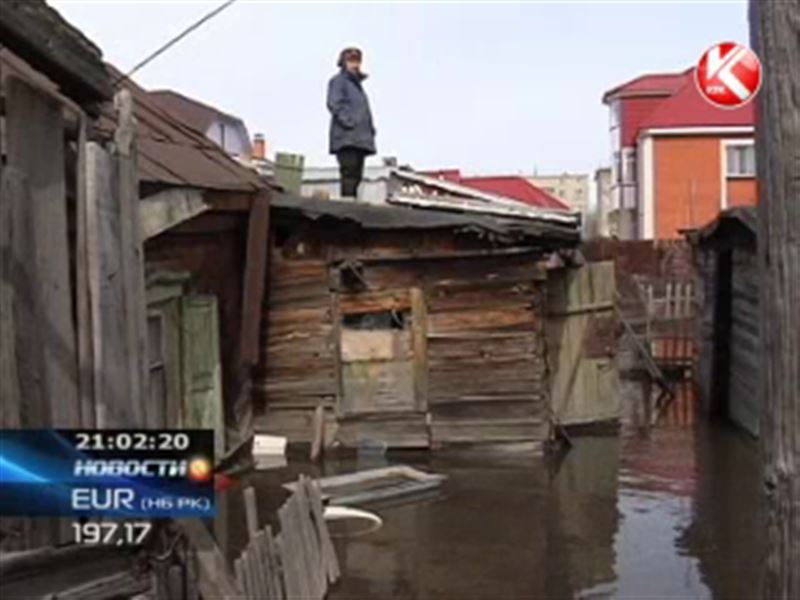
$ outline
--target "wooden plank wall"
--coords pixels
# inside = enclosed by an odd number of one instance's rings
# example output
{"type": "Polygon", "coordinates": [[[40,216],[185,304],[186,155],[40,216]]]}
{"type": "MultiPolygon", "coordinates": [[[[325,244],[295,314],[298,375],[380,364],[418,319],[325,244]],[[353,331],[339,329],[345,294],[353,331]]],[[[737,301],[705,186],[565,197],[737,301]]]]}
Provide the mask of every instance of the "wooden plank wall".
{"type": "Polygon", "coordinates": [[[259,430],[288,435],[294,441],[309,441],[313,409],[320,404],[327,408],[329,421],[337,410],[339,439],[350,445],[362,439],[382,440],[393,446],[416,446],[463,441],[545,440],[549,432],[543,327],[544,271],[538,264],[538,254],[531,251],[493,256],[491,246],[461,248],[451,232],[439,232],[437,236],[413,232],[366,235],[356,243],[345,238],[325,240],[324,234],[311,228],[271,253],[261,371],[256,388],[266,409],[259,420],[259,430]],[[405,312],[408,323],[404,330],[342,330],[341,316],[389,310],[405,312]],[[362,379],[348,377],[349,369],[358,367],[367,387],[352,386],[362,379]],[[356,265],[354,274],[338,275],[341,263],[356,265]]]}
{"type": "Polygon", "coordinates": [[[73,320],[73,298],[70,277],[70,250],[68,239],[64,146],[64,128],[60,105],[20,80],[10,77],[6,82],[6,135],[8,169],[20,175],[12,185],[14,191],[6,201],[11,202],[12,248],[9,267],[15,276],[13,286],[17,292],[16,313],[16,350],[21,359],[17,362],[21,397],[27,401],[20,408],[22,426],[76,427],[80,424],[75,327],[73,320]]]}
{"type": "Polygon", "coordinates": [[[759,401],[760,370],[759,295],[759,274],[756,254],[752,249],[734,248],[732,254],[732,297],[730,335],[729,346],[730,350],[728,411],[731,419],[754,436],[758,436],[760,412],[759,401]]]}
{"type": "Polygon", "coordinates": [[[426,297],[428,314],[427,349],[428,404],[431,416],[431,440],[434,445],[459,442],[526,441],[545,441],[549,433],[543,335],[544,272],[531,254],[517,257],[489,257],[445,261],[429,272],[426,268],[426,297]]]}
{"type": "Polygon", "coordinates": [[[261,368],[253,391],[261,406],[269,411],[259,422],[264,424],[267,431],[279,433],[301,441],[310,441],[312,416],[315,408],[321,405],[332,411],[337,395],[337,381],[332,334],[333,329],[331,293],[329,289],[329,273],[327,261],[317,258],[287,258],[280,249],[273,249],[269,260],[268,293],[264,306],[261,368]]]}

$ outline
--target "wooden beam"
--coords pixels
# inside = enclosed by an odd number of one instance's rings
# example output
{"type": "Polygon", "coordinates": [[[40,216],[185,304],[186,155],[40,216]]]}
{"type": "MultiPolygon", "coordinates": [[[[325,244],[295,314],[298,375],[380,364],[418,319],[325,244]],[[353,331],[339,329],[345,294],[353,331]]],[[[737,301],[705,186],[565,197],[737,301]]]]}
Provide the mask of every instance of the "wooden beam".
{"type": "Polygon", "coordinates": [[[266,282],[269,242],[269,196],[267,192],[261,192],[254,197],[248,221],[246,260],[243,287],[243,301],[240,340],[240,357],[243,363],[254,364],[259,360],[260,323],[266,282]]]}
{"type": "Polygon", "coordinates": [[[800,265],[800,91],[800,1],[767,2],[750,0],[750,21],[752,44],[762,61],[763,83],[757,99],[756,150],[759,193],[758,213],[759,219],[758,246],[760,274],[761,350],[761,441],[764,459],[764,482],[767,499],[767,546],[766,571],[761,596],[765,598],[796,598],[800,596],[800,415],[800,265]]]}
{"type": "Polygon", "coordinates": [[[426,411],[428,404],[428,348],[427,344],[428,324],[428,313],[424,290],[416,287],[410,290],[412,317],[412,337],[413,359],[414,393],[416,410],[426,411]]]}
{"type": "Polygon", "coordinates": [[[210,209],[209,205],[204,202],[202,191],[190,188],[175,188],[162,191],[139,201],[139,214],[142,232],[142,239],[146,240],[159,234],[210,209]]]}
{"type": "Polygon", "coordinates": [[[80,414],[80,426],[88,428],[95,428],[96,414],[94,399],[94,357],[90,281],[88,200],[87,189],[87,120],[85,115],[81,114],[79,120],[78,155],[76,170],[76,250],[75,254],[76,268],[77,341],[78,354],[80,414]]]}

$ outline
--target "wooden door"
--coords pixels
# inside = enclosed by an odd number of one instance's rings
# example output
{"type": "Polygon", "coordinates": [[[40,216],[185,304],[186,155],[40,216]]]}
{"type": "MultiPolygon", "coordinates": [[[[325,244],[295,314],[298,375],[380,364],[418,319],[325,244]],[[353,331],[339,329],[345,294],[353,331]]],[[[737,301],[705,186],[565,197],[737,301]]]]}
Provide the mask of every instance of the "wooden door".
{"type": "Polygon", "coordinates": [[[379,293],[380,299],[369,293],[359,294],[357,298],[341,297],[337,311],[338,344],[340,371],[340,394],[336,409],[340,424],[338,437],[342,442],[352,445],[365,440],[381,441],[392,447],[421,447],[429,445],[424,413],[426,408],[424,360],[426,353],[424,330],[425,313],[421,290],[413,288],[395,290],[389,294],[379,293]]]}
{"type": "Polygon", "coordinates": [[[197,295],[182,297],[182,339],[184,398],[183,416],[184,420],[183,426],[187,428],[215,429],[215,457],[218,461],[224,454],[224,418],[222,402],[222,390],[217,302],[215,296],[197,295]]]}
{"type": "Polygon", "coordinates": [[[619,377],[615,359],[617,338],[617,323],[614,311],[615,284],[614,263],[610,261],[584,264],[581,268],[551,271],[548,280],[547,356],[550,375],[550,391],[552,410],[557,421],[564,425],[579,424],[616,420],[621,416],[621,403],[619,393],[619,377]]]}

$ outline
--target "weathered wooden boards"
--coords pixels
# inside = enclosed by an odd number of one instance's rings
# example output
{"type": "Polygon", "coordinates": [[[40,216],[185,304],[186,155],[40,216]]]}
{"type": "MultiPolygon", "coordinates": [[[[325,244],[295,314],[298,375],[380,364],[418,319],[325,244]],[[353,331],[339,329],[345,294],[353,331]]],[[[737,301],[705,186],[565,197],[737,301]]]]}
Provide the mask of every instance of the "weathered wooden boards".
{"type": "Polygon", "coordinates": [[[78,377],[70,270],[64,158],[64,129],[60,106],[20,80],[9,78],[6,82],[6,128],[8,169],[4,169],[4,211],[7,217],[8,252],[4,252],[5,269],[12,278],[14,323],[20,397],[26,401],[16,409],[21,413],[20,425],[73,427],[80,425],[80,410],[78,396],[78,377]]]}
{"type": "Polygon", "coordinates": [[[136,198],[128,188],[138,189],[134,171],[120,166],[132,159],[115,155],[94,141],[87,146],[87,208],[90,234],[87,245],[93,339],[93,358],[96,422],[99,427],[117,427],[145,425],[144,394],[146,383],[144,379],[145,343],[143,263],[138,235],[130,224],[124,224],[135,213],[136,207],[122,208],[136,198]]]}
{"type": "Polygon", "coordinates": [[[616,317],[614,313],[615,291],[614,263],[607,261],[598,263],[590,263],[578,269],[563,269],[559,272],[550,274],[549,281],[547,332],[548,364],[551,376],[551,403],[555,418],[563,424],[576,424],[618,419],[621,411],[620,397],[617,392],[618,376],[614,358],[616,343],[616,317]],[[612,326],[602,326],[604,321],[612,326]]]}
{"type": "Polygon", "coordinates": [[[545,441],[548,436],[544,353],[545,349],[542,331],[545,290],[542,284],[543,274],[533,254],[512,257],[488,256],[469,261],[461,260],[453,262],[453,273],[425,290],[427,313],[427,398],[430,421],[431,443],[435,446],[452,443],[520,441],[545,441]]]}
{"type": "Polygon", "coordinates": [[[255,492],[252,487],[244,490],[244,497],[250,542],[239,558],[235,560],[234,567],[239,587],[246,597],[270,600],[295,599],[320,599],[325,596],[328,586],[338,580],[340,573],[337,559],[324,518],[320,492],[308,477],[301,476],[293,488],[293,493],[278,511],[281,533],[277,536],[273,536],[271,527],[259,528],[255,492]]]}
{"type": "Polygon", "coordinates": [[[409,240],[394,233],[371,232],[359,241],[309,225],[272,249],[269,302],[266,308],[265,369],[260,389],[267,404],[260,429],[289,436],[291,441],[311,441],[311,412],[319,405],[335,410],[337,440],[349,446],[376,439],[392,447],[424,447],[452,442],[544,440],[548,437],[546,364],[543,326],[546,297],[545,274],[535,248],[508,253],[501,248],[464,251],[449,231],[419,238],[419,246],[429,249],[422,254],[409,253],[409,240]]]}
{"type": "Polygon", "coordinates": [[[13,265],[18,259],[13,244],[15,207],[19,206],[23,199],[22,181],[19,176],[14,177],[10,169],[0,165],[0,342],[0,396],[3,400],[0,404],[0,426],[7,428],[17,428],[21,426],[20,383],[17,366],[15,314],[14,314],[16,290],[13,265]]]}
{"type": "Polygon", "coordinates": [[[756,147],[759,193],[759,244],[761,339],[761,435],[764,459],[764,483],[768,499],[766,576],[761,595],[766,598],[795,598],[800,596],[800,491],[800,333],[800,206],[798,186],[800,182],[800,80],[800,2],[762,2],[751,0],[751,35],[754,48],[763,62],[763,83],[757,99],[756,147]]]}

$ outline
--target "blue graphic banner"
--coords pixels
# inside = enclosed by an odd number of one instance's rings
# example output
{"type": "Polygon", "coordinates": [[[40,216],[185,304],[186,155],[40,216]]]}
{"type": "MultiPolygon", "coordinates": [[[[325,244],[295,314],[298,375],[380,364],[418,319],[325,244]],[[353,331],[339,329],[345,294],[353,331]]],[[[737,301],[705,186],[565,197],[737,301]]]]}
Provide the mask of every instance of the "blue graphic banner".
{"type": "Polygon", "coordinates": [[[213,517],[215,513],[213,476],[213,430],[5,430],[0,430],[0,516],[99,516],[125,518],[180,517],[213,517]]]}

